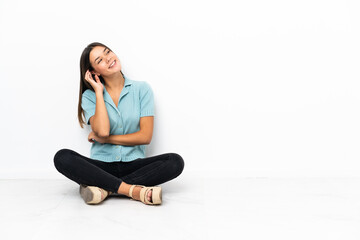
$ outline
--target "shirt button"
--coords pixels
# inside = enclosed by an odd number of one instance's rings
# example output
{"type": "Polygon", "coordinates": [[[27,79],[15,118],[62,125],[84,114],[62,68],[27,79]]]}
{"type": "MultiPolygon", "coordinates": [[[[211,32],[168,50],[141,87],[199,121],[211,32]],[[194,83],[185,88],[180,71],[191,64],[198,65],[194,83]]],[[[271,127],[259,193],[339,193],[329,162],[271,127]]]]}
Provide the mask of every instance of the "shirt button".
{"type": "Polygon", "coordinates": [[[119,159],[121,157],[117,156],[116,155],[116,159],[119,159]]]}
{"type": "Polygon", "coordinates": [[[122,128],[121,124],[120,126],[119,124],[118,128],[122,128]]]}

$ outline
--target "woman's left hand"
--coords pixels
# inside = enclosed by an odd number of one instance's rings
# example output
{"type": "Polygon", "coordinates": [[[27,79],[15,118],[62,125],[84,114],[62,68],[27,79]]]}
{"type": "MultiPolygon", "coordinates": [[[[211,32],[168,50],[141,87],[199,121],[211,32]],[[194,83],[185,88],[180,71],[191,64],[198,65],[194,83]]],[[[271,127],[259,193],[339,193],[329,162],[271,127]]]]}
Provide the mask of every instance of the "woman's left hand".
{"type": "Polygon", "coordinates": [[[88,136],[88,141],[92,143],[96,142],[95,141],[104,144],[102,143],[106,143],[106,138],[104,138],[98,137],[92,130],[88,136]]]}

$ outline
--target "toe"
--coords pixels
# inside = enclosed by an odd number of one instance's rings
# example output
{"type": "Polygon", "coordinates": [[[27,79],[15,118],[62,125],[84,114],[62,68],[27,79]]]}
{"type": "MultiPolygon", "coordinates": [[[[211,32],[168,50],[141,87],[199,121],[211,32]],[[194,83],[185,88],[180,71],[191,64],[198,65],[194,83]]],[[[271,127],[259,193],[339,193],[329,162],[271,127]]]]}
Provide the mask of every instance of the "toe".
{"type": "Polygon", "coordinates": [[[148,193],[147,197],[148,201],[152,202],[152,191],[151,189],[148,193]]]}

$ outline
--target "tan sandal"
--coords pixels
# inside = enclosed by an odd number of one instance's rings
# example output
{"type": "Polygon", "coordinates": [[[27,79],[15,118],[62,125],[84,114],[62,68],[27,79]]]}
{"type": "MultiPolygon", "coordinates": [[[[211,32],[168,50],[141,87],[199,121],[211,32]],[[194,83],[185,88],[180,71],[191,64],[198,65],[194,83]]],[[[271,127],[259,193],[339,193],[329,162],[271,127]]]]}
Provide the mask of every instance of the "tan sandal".
{"type": "Polygon", "coordinates": [[[94,186],[88,186],[81,184],[80,183],[80,187],[79,191],[81,196],[85,202],[85,203],[90,204],[98,204],[105,200],[107,197],[107,196],[111,194],[112,193],[101,188],[94,186]]]}
{"type": "Polygon", "coordinates": [[[158,205],[162,203],[162,191],[161,187],[157,186],[153,187],[148,187],[141,185],[132,185],[130,188],[129,192],[129,196],[133,199],[132,195],[133,193],[133,189],[137,186],[143,187],[142,188],[140,192],[140,201],[148,205],[158,205]],[[148,191],[149,191],[152,190],[152,202],[148,201],[147,199],[148,191]]]}

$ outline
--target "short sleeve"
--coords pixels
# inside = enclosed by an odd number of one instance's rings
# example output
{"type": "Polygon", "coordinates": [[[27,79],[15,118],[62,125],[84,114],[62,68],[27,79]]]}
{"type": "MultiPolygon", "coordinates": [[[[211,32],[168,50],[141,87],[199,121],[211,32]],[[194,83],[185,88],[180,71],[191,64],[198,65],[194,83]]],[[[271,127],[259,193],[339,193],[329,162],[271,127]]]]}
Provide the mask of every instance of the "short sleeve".
{"type": "Polygon", "coordinates": [[[149,84],[145,82],[143,82],[143,84],[140,90],[140,117],[149,116],[154,116],[154,97],[153,92],[149,84]]]}
{"type": "Polygon", "coordinates": [[[85,118],[86,122],[86,124],[90,125],[89,120],[94,114],[95,116],[96,102],[96,96],[94,92],[88,89],[82,95],[82,99],[81,106],[84,111],[85,118]]]}

